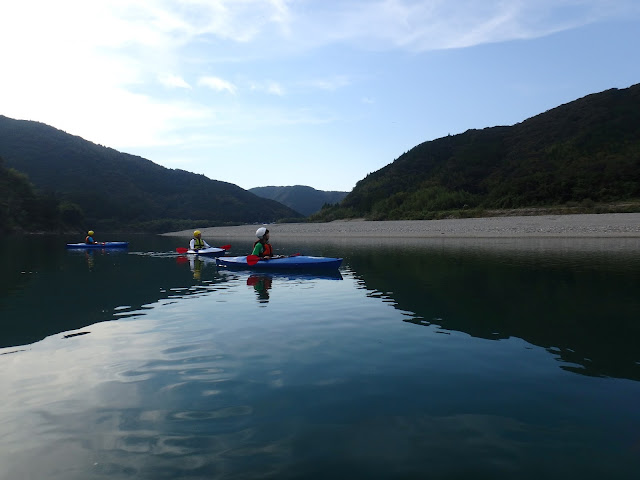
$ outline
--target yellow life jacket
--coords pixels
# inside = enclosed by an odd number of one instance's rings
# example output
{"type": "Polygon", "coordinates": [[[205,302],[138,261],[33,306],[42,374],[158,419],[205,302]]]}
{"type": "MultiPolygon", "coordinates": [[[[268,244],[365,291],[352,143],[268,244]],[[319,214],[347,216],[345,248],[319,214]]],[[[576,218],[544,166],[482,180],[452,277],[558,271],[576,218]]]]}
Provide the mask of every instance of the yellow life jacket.
{"type": "Polygon", "coordinates": [[[200,238],[195,238],[194,236],[194,250],[196,250],[204,248],[204,241],[200,238]]]}

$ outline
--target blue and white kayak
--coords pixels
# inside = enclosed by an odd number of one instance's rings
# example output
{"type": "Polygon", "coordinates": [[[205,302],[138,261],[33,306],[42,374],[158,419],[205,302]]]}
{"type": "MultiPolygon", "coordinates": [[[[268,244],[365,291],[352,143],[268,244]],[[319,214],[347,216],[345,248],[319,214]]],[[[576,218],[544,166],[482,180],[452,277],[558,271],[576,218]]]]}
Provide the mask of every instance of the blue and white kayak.
{"type": "Polygon", "coordinates": [[[88,244],[83,242],[79,243],[66,244],[66,249],[98,249],[121,248],[128,248],[129,242],[123,242],[119,241],[117,242],[101,242],[93,244],[88,244]]]}
{"type": "Polygon", "coordinates": [[[338,269],[342,262],[342,258],[321,257],[297,255],[270,259],[266,260],[262,259],[256,262],[247,262],[247,256],[225,257],[217,258],[216,262],[219,267],[225,267],[239,269],[264,270],[295,270],[318,269],[338,269]]]}

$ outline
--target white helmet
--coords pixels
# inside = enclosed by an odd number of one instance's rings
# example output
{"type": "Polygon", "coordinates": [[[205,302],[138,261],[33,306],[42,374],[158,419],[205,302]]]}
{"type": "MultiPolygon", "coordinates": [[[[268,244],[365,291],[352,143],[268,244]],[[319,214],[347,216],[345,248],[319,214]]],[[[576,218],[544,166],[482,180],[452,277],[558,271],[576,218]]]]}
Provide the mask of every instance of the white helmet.
{"type": "Polygon", "coordinates": [[[267,233],[267,229],[265,227],[261,227],[257,229],[256,234],[257,238],[261,239],[267,233]]]}

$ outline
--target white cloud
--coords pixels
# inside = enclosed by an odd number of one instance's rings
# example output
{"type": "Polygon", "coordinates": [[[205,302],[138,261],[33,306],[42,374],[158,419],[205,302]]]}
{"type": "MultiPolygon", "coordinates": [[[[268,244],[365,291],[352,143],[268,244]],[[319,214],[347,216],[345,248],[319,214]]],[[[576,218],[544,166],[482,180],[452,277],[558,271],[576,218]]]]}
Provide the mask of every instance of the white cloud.
{"type": "Polygon", "coordinates": [[[404,49],[412,51],[419,51],[468,47],[481,44],[518,39],[536,38],[560,31],[579,27],[602,19],[636,17],[640,16],[640,4],[631,0],[623,0],[614,3],[607,0],[525,0],[508,2],[503,0],[458,0],[454,2],[447,0],[346,0],[339,2],[326,2],[326,7],[315,10],[312,15],[296,17],[294,34],[299,45],[319,46],[331,43],[347,43],[364,49],[377,50],[404,49]]]}
{"type": "Polygon", "coordinates": [[[181,77],[176,75],[172,75],[168,74],[169,75],[163,75],[159,77],[160,83],[166,87],[171,88],[178,88],[191,89],[192,87],[181,77]]]}
{"type": "Polygon", "coordinates": [[[269,81],[265,82],[250,82],[250,90],[257,92],[261,92],[271,94],[269,95],[283,96],[286,94],[285,89],[280,83],[273,81],[269,81]]]}
{"type": "Polygon", "coordinates": [[[283,87],[279,84],[275,82],[270,82],[267,86],[266,91],[271,94],[279,96],[283,96],[285,93],[283,87]]]}
{"type": "Polygon", "coordinates": [[[199,78],[197,84],[200,86],[204,86],[209,88],[213,90],[221,92],[226,91],[232,94],[235,94],[238,88],[233,84],[229,82],[218,77],[208,76],[199,78]]]}
{"type": "Polygon", "coordinates": [[[323,90],[334,91],[344,87],[349,86],[352,82],[347,76],[343,75],[339,75],[329,78],[322,78],[316,79],[308,83],[311,86],[323,90]]]}

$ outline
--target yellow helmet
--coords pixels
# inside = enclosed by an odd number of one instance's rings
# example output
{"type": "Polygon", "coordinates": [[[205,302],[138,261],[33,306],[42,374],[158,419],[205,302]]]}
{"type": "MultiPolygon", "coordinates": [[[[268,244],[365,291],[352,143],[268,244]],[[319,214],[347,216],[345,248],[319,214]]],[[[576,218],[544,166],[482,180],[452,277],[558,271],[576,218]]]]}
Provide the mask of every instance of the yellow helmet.
{"type": "Polygon", "coordinates": [[[89,236],[93,236],[94,235],[94,231],[93,230],[89,230],[88,233],[89,236]]]}
{"type": "Polygon", "coordinates": [[[201,231],[199,230],[195,230],[193,233],[194,236],[197,236],[201,234],[201,231]]]}

